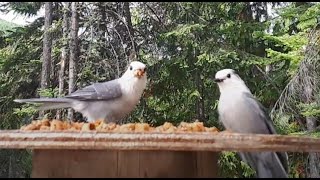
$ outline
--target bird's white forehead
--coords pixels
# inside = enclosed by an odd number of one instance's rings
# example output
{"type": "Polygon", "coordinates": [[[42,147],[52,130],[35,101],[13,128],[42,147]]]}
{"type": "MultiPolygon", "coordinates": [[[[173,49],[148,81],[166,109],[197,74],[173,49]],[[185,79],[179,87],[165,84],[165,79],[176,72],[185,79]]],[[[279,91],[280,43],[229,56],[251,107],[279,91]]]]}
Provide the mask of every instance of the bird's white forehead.
{"type": "Polygon", "coordinates": [[[130,63],[130,67],[131,66],[136,69],[140,68],[143,69],[147,66],[143,63],[138,61],[133,61],[130,63]]]}
{"type": "Polygon", "coordinates": [[[224,69],[219,71],[215,74],[215,78],[224,78],[229,74],[233,74],[236,72],[232,69],[224,69]]]}

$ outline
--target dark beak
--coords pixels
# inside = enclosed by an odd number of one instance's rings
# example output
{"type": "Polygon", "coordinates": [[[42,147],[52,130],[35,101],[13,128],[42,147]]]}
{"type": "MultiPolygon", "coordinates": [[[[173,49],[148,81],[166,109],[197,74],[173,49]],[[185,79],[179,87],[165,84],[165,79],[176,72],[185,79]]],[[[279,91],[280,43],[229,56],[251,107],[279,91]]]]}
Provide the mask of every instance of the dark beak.
{"type": "Polygon", "coordinates": [[[224,79],[215,78],[214,75],[213,77],[209,77],[209,79],[217,83],[222,82],[224,79]]]}
{"type": "Polygon", "coordinates": [[[213,80],[217,83],[221,82],[225,79],[220,79],[216,78],[213,80]]]}

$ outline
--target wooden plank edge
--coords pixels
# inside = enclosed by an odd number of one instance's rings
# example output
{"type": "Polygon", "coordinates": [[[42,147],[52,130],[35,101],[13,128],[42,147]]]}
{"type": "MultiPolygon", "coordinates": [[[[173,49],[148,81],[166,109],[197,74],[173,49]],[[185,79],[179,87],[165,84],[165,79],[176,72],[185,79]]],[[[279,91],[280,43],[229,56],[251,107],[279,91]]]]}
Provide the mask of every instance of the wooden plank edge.
{"type": "Polygon", "coordinates": [[[320,138],[301,137],[284,135],[265,135],[249,134],[227,133],[229,134],[219,133],[215,134],[211,133],[113,133],[91,132],[48,132],[34,131],[30,132],[26,131],[15,131],[5,130],[0,132],[0,148],[11,149],[97,149],[130,150],[160,150],[183,151],[280,151],[303,152],[320,152],[320,138]]]}

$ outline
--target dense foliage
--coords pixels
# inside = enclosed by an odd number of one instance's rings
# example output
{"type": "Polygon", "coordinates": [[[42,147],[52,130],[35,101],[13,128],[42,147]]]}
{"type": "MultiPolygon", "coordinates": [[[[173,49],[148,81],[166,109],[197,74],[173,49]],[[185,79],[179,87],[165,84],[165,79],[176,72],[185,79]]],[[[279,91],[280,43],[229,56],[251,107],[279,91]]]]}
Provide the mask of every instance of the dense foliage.
{"type": "MultiPolygon", "coordinates": [[[[148,122],[155,125],[161,124],[165,121],[176,123],[198,119],[206,124],[223,129],[218,120],[217,105],[219,94],[218,89],[211,79],[217,71],[223,68],[232,68],[238,72],[258,99],[271,111],[286,85],[296,72],[305,54],[304,48],[308,43],[307,35],[318,23],[320,15],[320,5],[316,3],[298,2],[292,3],[240,2],[177,2],[173,3],[159,2],[138,3],[120,2],[87,2],[77,4],[78,23],[79,27],[76,64],[75,87],[79,88],[94,82],[109,80],[121,76],[130,60],[137,59],[148,65],[148,86],[143,98],[134,112],[128,117],[127,121],[148,122]]],[[[41,17],[25,27],[2,25],[9,28],[0,28],[0,129],[16,129],[38,117],[38,113],[33,106],[14,103],[14,98],[28,98],[42,96],[56,97],[68,94],[69,72],[69,56],[74,50],[70,44],[72,37],[69,29],[73,17],[71,12],[70,3],[52,2],[52,23],[49,29],[44,28],[45,17],[41,17]],[[51,52],[50,78],[49,87],[45,89],[40,89],[43,54],[44,33],[49,33],[52,41],[51,52]],[[63,75],[63,90],[59,93],[59,72],[63,61],[66,65],[63,75]],[[66,62],[62,60],[66,53],[66,62]]],[[[30,153],[26,151],[18,151],[0,150],[0,177],[29,177],[31,168],[30,153]]],[[[232,152],[223,152],[219,161],[222,177],[251,177],[255,173],[232,152]]],[[[273,119],[279,132],[283,134],[300,133],[306,130],[306,121],[297,122],[296,117],[286,114],[282,114],[273,119]]],[[[290,177],[310,177],[308,154],[290,153],[290,177]]],[[[42,3],[19,2],[9,2],[2,5],[2,10],[13,11],[25,16],[32,16],[46,5],[42,3]]],[[[307,118],[310,106],[301,107],[301,118],[307,118]]],[[[45,115],[52,118],[56,117],[56,111],[48,111],[45,115]]],[[[319,116],[318,104],[313,104],[312,111],[318,112],[315,116],[319,116]]],[[[74,117],[81,120],[81,114],[74,117]]],[[[66,110],[62,115],[66,119],[66,110]]]]}

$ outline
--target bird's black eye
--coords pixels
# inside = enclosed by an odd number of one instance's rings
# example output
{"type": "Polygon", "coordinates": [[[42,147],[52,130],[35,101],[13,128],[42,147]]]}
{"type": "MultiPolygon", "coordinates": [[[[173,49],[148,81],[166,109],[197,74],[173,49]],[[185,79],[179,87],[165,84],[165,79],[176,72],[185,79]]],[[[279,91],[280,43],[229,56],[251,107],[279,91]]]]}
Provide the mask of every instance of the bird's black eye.
{"type": "Polygon", "coordinates": [[[230,78],[231,76],[231,74],[227,74],[227,78],[230,78]]]}
{"type": "Polygon", "coordinates": [[[131,65],[130,68],[131,71],[133,69],[131,65]]]}

